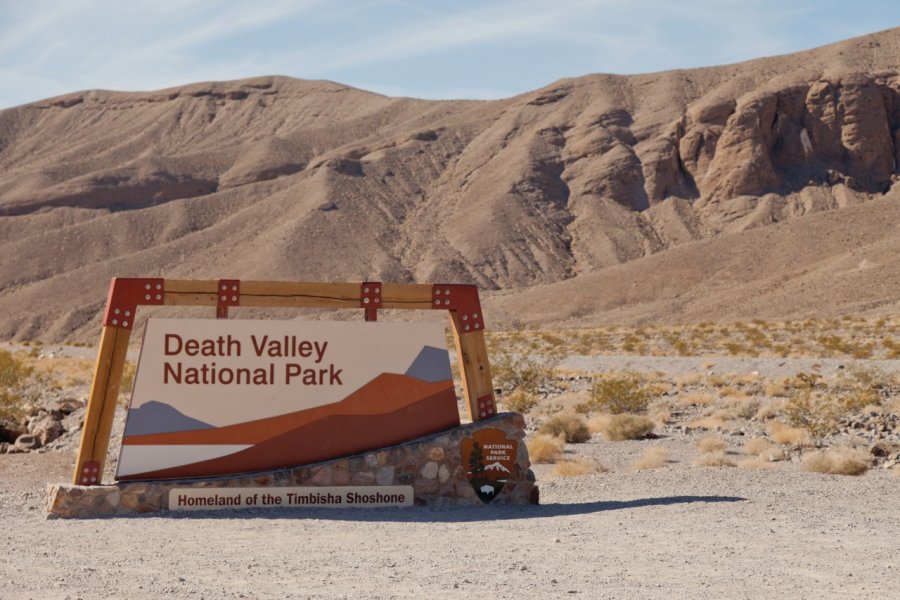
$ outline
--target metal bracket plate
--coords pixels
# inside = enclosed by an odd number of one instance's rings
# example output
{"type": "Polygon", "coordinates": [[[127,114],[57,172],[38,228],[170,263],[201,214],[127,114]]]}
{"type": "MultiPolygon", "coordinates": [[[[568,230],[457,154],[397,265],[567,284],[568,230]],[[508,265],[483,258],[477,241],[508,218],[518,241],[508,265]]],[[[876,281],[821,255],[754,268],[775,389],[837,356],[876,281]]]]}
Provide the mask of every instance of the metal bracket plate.
{"type": "Polygon", "coordinates": [[[465,334],[484,330],[484,322],[477,287],[473,285],[459,284],[432,284],[432,308],[437,309],[456,311],[459,321],[460,333],[465,334]]]}
{"type": "Polygon", "coordinates": [[[112,278],[106,308],[103,319],[103,326],[111,326],[123,329],[132,329],[135,319],[137,305],[163,305],[165,296],[163,278],[112,278]]]}
{"type": "Polygon", "coordinates": [[[365,309],[365,321],[377,321],[377,310],[381,307],[382,299],[382,286],[381,282],[362,282],[360,290],[360,306],[365,309]]]}
{"type": "Polygon", "coordinates": [[[100,472],[100,467],[99,462],[93,461],[85,462],[80,474],[79,481],[79,485],[100,485],[102,476],[100,472]]]}
{"type": "Polygon", "coordinates": [[[240,306],[240,281],[235,279],[219,279],[217,289],[217,318],[228,318],[228,306],[240,306]]]}

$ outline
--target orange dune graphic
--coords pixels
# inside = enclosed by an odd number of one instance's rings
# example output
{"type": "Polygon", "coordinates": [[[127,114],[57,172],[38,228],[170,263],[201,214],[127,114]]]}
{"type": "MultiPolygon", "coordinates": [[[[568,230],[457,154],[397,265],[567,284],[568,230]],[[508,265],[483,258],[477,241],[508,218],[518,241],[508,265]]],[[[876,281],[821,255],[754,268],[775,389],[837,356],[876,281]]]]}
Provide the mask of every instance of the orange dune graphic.
{"type": "Polygon", "coordinates": [[[332,414],[283,433],[244,450],[223,457],[122,477],[121,480],[175,479],[229,475],[297,466],[350,455],[393,445],[419,437],[460,426],[454,390],[450,387],[428,397],[415,400],[387,413],[358,415],[348,414],[332,414]]]}
{"type": "MultiPolygon", "coordinates": [[[[453,383],[449,380],[430,383],[400,374],[383,373],[339,402],[286,414],[217,428],[128,436],[123,439],[123,445],[256,444],[327,417],[345,415],[367,416],[394,412],[414,402],[447,390],[453,391],[453,383]]],[[[452,407],[456,411],[456,401],[453,395],[452,407]]]]}

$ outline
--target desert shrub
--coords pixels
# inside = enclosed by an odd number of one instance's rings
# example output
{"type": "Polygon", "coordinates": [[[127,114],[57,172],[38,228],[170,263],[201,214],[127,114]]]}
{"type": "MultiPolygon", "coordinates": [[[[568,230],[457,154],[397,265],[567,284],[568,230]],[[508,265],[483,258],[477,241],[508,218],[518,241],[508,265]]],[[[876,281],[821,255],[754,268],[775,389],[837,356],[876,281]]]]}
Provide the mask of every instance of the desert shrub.
{"type": "Polygon", "coordinates": [[[722,415],[717,413],[705,416],[690,422],[688,426],[706,430],[718,430],[724,427],[726,420],[722,415]]]}
{"type": "Polygon", "coordinates": [[[783,414],[784,402],[780,400],[772,401],[761,404],[754,417],[756,419],[760,421],[766,421],[783,414]]]}
{"type": "Polygon", "coordinates": [[[573,458],[575,459],[558,461],[552,470],[548,473],[548,477],[565,477],[578,476],[600,472],[606,472],[607,469],[593,461],[580,457],[573,458]]]}
{"type": "Polygon", "coordinates": [[[536,395],[521,389],[517,389],[501,397],[501,401],[503,405],[507,410],[523,414],[528,412],[537,404],[539,399],[536,395]]]}
{"type": "Polygon", "coordinates": [[[696,406],[704,406],[713,402],[713,395],[706,392],[692,392],[690,393],[682,393],[678,395],[676,403],[679,407],[696,406]]]}
{"type": "Polygon", "coordinates": [[[781,444],[799,446],[810,444],[810,433],[804,429],[800,428],[791,427],[779,421],[772,421],[769,425],[768,429],[772,438],[776,443],[781,444]]]}
{"type": "Polygon", "coordinates": [[[628,376],[605,378],[594,383],[591,391],[590,408],[613,414],[645,412],[651,400],[651,394],[641,379],[633,374],[628,376]]]}
{"type": "Polygon", "coordinates": [[[526,440],[526,444],[528,451],[530,460],[542,463],[554,462],[560,456],[564,449],[565,441],[563,437],[556,437],[549,435],[538,435],[526,440]]]}
{"type": "Polygon", "coordinates": [[[685,387],[699,384],[702,381],[703,377],[700,373],[692,373],[682,374],[675,377],[674,381],[676,388],[681,389],[685,387]]]}
{"type": "Polygon", "coordinates": [[[760,407],[760,402],[754,398],[729,398],[723,403],[722,416],[727,420],[742,418],[743,419],[749,419],[757,414],[760,407]]]}
{"type": "Polygon", "coordinates": [[[600,431],[607,440],[613,441],[617,441],[641,439],[647,438],[653,431],[654,425],[653,421],[647,417],[628,413],[610,415],[600,431]]]}
{"type": "Polygon", "coordinates": [[[868,455],[865,451],[842,447],[807,454],[802,463],[803,470],[827,474],[848,475],[859,475],[867,471],[870,464],[868,455]]]}
{"type": "Polygon", "coordinates": [[[652,409],[649,417],[659,426],[674,422],[672,415],[668,408],[660,406],[652,409]]]}
{"type": "Polygon", "coordinates": [[[713,437],[706,437],[699,440],[696,445],[699,450],[704,453],[715,452],[723,452],[727,446],[727,444],[725,440],[719,437],[711,436],[713,437]]]}
{"type": "Polygon", "coordinates": [[[814,439],[819,441],[826,436],[838,431],[840,419],[849,411],[841,399],[829,392],[811,389],[806,389],[796,392],[785,404],[785,415],[790,425],[807,430],[814,439]]]}
{"type": "Polygon", "coordinates": [[[779,397],[787,397],[790,393],[791,385],[791,381],[785,377],[777,381],[767,381],[764,385],[762,391],[766,396],[779,397]]]}
{"type": "Polygon", "coordinates": [[[17,421],[23,417],[23,405],[31,399],[31,395],[26,391],[34,374],[33,368],[22,362],[10,352],[0,349],[0,420],[17,421]]]}
{"type": "Polygon", "coordinates": [[[491,368],[494,384],[507,391],[519,389],[532,394],[537,394],[540,388],[547,383],[551,375],[551,370],[527,353],[514,354],[504,349],[494,352],[491,368]]]}
{"type": "Polygon", "coordinates": [[[588,419],[587,423],[589,430],[593,433],[601,433],[607,426],[611,418],[611,415],[605,414],[597,414],[588,419]]]}
{"type": "Polygon", "coordinates": [[[746,441],[742,449],[745,454],[756,456],[760,455],[771,447],[770,442],[764,438],[757,437],[755,438],[751,438],[746,441]]]}
{"type": "Polygon", "coordinates": [[[641,457],[631,465],[631,469],[636,471],[660,468],[666,466],[668,459],[668,451],[660,447],[652,447],[646,449],[641,457]]]}
{"type": "Polygon", "coordinates": [[[540,427],[539,433],[552,436],[560,436],[564,438],[567,443],[583,443],[591,439],[591,433],[585,421],[579,416],[572,414],[561,414],[552,417],[540,427]]]}
{"type": "Polygon", "coordinates": [[[722,452],[711,452],[709,453],[702,453],[694,462],[695,466],[712,467],[734,467],[737,465],[722,452]]]}

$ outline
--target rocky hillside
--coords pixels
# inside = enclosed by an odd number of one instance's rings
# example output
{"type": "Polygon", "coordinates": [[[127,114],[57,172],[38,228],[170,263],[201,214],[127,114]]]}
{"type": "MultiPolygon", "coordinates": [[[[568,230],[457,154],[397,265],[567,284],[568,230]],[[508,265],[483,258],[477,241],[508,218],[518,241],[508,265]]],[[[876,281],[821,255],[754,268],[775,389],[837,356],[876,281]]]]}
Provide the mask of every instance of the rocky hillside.
{"type": "MultiPolygon", "coordinates": [[[[865,218],[890,247],[899,235],[872,211],[892,210],[900,189],[900,28],[813,50],[729,66],[632,76],[594,75],[560,81],[540,90],[500,101],[430,101],[385,97],[335,84],[272,77],[189,86],[149,93],[83,92],[0,111],[0,338],[93,338],[110,276],[225,277],[314,280],[469,281],[498,292],[491,304],[495,324],[530,319],[536,303],[558,303],[559,290],[603,289],[605,280],[645,290],[632,298],[618,287],[615,302],[604,304],[597,293],[575,298],[539,320],[619,320],[751,317],[760,310],[755,286],[790,286],[815,266],[797,267],[788,257],[807,254],[837,257],[860,251],[842,236],[841,220],[865,218]],[[744,248],[733,264],[755,266],[737,298],[716,265],[735,247],[744,248]],[[816,235],[826,221],[803,215],[830,212],[835,236],[816,235]],[[785,237],[782,257],[771,256],[768,230],[785,237]],[[699,275],[699,286],[683,290],[685,268],[699,275]],[[682,299],[650,312],[638,306],[667,299],[682,299]],[[805,236],[821,246],[790,245],[805,236]],[[645,286],[650,270],[657,285],[645,286]]],[[[763,308],[777,317],[822,312],[893,310],[896,287],[865,304],[866,286],[811,306],[803,295],[832,288],[833,274],[814,279],[763,308]]],[[[864,230],[852,239],[870,242],[864,230]]]]}

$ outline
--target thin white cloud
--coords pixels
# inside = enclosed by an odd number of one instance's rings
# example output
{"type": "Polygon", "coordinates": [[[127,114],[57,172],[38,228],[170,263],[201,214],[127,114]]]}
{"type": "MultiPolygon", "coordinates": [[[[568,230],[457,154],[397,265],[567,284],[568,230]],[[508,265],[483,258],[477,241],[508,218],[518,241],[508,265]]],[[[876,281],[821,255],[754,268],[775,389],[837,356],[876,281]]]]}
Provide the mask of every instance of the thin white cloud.
{"type": "Polygon", "coordinates": [[[861,33],[861,23],[882,22],[886,0],[862,3],[838,20],[822,19],[834,8],[832,0],[603,0],[496,0],[491,2],[431,0],[256,0],[42,0],[24,1],[0,0],[0,71],[4,85],[0,90],[0,107],[85,88],[152,89],[196,81],[276,74],[340,81],[395,95],[435,98],[469,94],[476,99],[509,96],[565,76],[599,72],[630,73],[718,64],[796,50],[861,33]],[[505,63],[516,77],[529,76],[528,82],[503,73],[505,63]]]}

